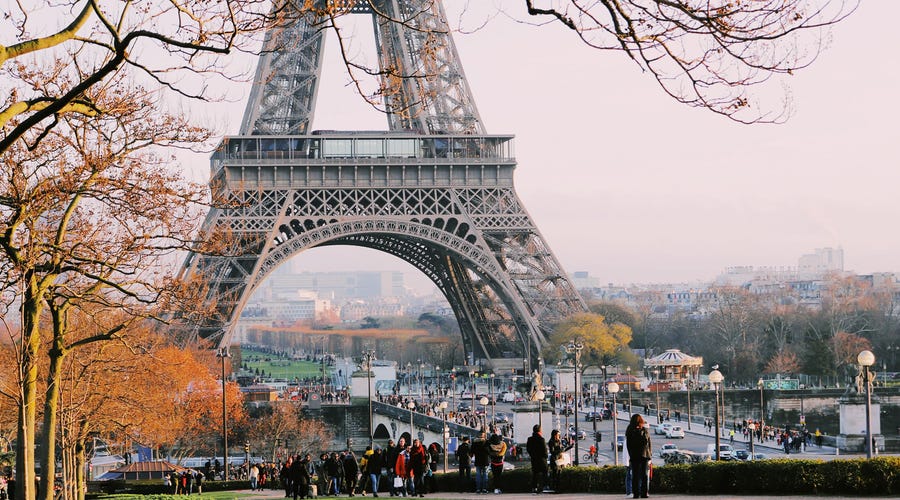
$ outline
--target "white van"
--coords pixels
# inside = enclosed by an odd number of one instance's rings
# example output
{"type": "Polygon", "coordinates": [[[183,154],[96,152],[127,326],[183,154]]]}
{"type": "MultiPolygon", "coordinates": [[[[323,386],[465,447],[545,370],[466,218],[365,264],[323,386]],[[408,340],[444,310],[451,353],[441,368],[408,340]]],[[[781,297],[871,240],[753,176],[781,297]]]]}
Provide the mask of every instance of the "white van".
{"type": "MultiPolygon", "coordinates": [[[[733,445],[721,443],[719,447],[719,458],[732,458],[734,450],[732,446],[733,445]]],[[[713,459],[715,459],[715,443],[711,443],[707,445],[707,453],[710,454],[713,459]]]]}

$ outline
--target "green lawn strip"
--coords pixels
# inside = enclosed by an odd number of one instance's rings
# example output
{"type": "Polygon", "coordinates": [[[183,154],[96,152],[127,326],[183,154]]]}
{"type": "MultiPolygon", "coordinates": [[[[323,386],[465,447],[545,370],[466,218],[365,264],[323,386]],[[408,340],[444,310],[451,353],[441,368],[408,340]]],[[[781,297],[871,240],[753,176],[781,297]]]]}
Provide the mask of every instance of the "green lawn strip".
{"type": "MultiPolygon", "coordinates": [[[[322,367],[321,363],[316,362],[292,360],[287,358],[276,359],[273,355],[249,349],[243,349],[242,354],[244,363],[249,367],[250,371],[255,373],[258,368],[260,374],[264,374],[273,378],[292,380],[296,377],[301,379],[305,378],[321,376],[322,371],[322,367]],[[267,359],[271,361],[264,361],[267,359]]],[[[332,368],[326,365],[326,374],[331,374],[332,368]]]]}
{"type": "MultiPolygon", "coordinates": [[[[187,498],[185,495],[163,495],[157,494],[149,495],[127,494],[88,494],[87,498],[93,500],[174,500],[187,498]]],[[[242,493],[238,493],[234,491],[219,491],[217,492],[205,492],[199,495],[195,494],[190,495],[189,498],[198,498],[214,500],[228,500],[242,498],[252,498],[254,495],[242,493]]]]}

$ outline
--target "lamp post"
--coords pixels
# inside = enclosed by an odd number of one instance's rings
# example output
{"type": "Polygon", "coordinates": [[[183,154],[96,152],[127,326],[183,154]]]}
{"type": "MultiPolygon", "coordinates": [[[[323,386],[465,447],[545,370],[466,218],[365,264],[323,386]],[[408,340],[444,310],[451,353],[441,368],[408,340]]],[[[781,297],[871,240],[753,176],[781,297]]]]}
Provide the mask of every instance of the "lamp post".
{"type": "Polygon", "coordinates": [[[489,376],[490,397],[491,415],[491,427],[495,426],[494,425],[495,411],[496,402],[494,399],[494,379],[495,375],[492,371],[489,376]]]}
{"type": "Polygon", "coordinates": [[[452,411],[456,411],[455,395],[456,381],[456,372],[455,368],[451,368],[451,376],[450,374],[451,379],[450,383],[451,387],[450,387],[452,406],[452,411]]]}
{"type": "Polygon", "coordinates": [[[424,381],[424,376],[425,364],[421,363],[419,366],[419,381],[420,395],[420,399],[423,405],[425,404],[424,381]]]}
{"type": "Polygon", "coordinates": [[[366,361],[367,379],[368,409],[368,418],[369,442],[370,447],[374,448],[373,421],[373,410],[371,388],[371,382],[372,384],[371,375],[372,375],[371,368],[372,361],[375,359],[375,353],[374,349],[368,349],[362,352],[366,361]]]}
{"type": "Polygon", "coordinates": [[[724,378],[723,374],[716,369],[713,369],[708,376],[709,381],[714,385],[715,395],[715,416],[714,420],[715,430],[715,459],[720,461],[720,438],[719,429],[720,425],[719,416],[719,392],[718,394],[719,384],[723,382],[724,378]]]}
{"type": "Polygon", "coordinates": [[[765,413],[764,408],[764,388],[765,384],[762,378],[760,378],[757,383],[760,393],[760,424],[759,428],[760,434],[760,440],[762,443],[762,436],[765,431],[764,427],[764,417],[765,413]]]}
{"type": "Polygon", "coordinates": [[[413,420],[414,416],[413,410],[416,408],[416,403],[412,400],[410,400],[407,405],[409,409],[410,413],[410,444],[414,436],[414,424],[413,420]]]}
{"type": "Polygon", "coordinates": [[[614,465],[618,466],[618,448],[617,419],[616,396],[619,391],[619,384],[612,382],[607,385],[607,391],[613,396],[613,408],[611,416],[613,420],[613,434],[611,442],[614,458],[614,465]]]}
{"type": "Polygon", "coordinates": [[[629,397],[628,404],[628,412],[631,413],[632,411],[632,382],[630,379],[631,375],[631,367],[627,365],[626,369],[628,382],[628,389],[629,387],[628,396],[629,397]]]}
{"type": "Polygon", "coordinates": [[[661,423],[662,421],[660,410],[659,401],[659,368],[652,370],[652,372],[656,381],[655,385],[656,399],[656,409],[657,423],[661,423]]]}
{"type": "Polygon", "coordinates": [[[598,387],[598,391],[601,391],[602,408],[605,408],[606,396],[607,374],[607,365],[601,365],[600,368],[602,372],[602,376],[603,378],[602,383],[598,387]]]}
{"type": "Polygon", "coordinates": [[[754,432],[756,429],[756,424],[751,421],[748,425],[748,429],[750,433],[749,437],[750,447],[750,461],[754,460],[755,455],[754,454],[754,432]]]}
{"type": "Polygon", "coordinates": [[[227,428],[227,415],[226,392],[226,383],[225,368],[226,358],[232,357],[227,346],[221,346],[217,352],[216,356],[221,359],[221,372],[222,394],[222,426],[223,448],[224,470],[224,480],[228,481],[229,473],[228,451],[227,428]]]}
{"type": "Polygon", "coordinates": [[[475,398],[476,400],[476,390],[475,371],[470,369],[469,375],[472,385],[472,403],[471,410],[474,414],[476,407],[475,398]]]}
{"type": "Polygon", "coordinates": [[[687,391],[687,422],[688,430],[692,429],[691,428],[691,386],[692,380],[691,382],[690,371],[689,376],[685,379],[685,383],[687,391]]]}
{"type": "Polygon", "coordinates": [[[448,468],[448,459],[447,444],[448,436],[449,432],[446,419],[446,410],[448,405],[446,401],[442,400],[438,405],[441,411],[442,417],[442,441],[443,449],[442,447],[443,457],[443,471],[446,475],[448,468]]]}
{"type": "Polygon", "coordinates": [[[575,444],[575,454],[574,465],[579,466],[579,443],[578,422],[579,392],[580,386],[578,380],[578,374],[580,362],[580,354],[584,347],[583,343],[573,339],[566,348],[567,352],[574,354],[574,370],[573,370],[575,390],[574,412],[575,444]]]}
{"type": "Polygon", "coordinates": [[[873,448],[871,428],[871,384],[869,368],[875,363],[875,356],[871,351],[865,350],[858,354],[857,360],[859,365],[862,367],[866,394],[866,442],[867,458],[871,459],[873,455],[873,448]]]}
{"type": "Polygon", "coordinates": [[[534,395],[538,399],[539,403],[539,426],[542,427],[542,407],[545,395],[542,389],[539,388],[534,395]]]}

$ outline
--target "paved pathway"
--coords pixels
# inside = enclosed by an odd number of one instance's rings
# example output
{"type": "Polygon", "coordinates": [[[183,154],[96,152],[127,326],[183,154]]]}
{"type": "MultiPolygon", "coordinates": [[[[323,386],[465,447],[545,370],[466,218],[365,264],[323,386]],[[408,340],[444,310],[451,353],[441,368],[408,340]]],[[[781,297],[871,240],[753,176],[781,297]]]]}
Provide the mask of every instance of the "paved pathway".
{"type": "MultiPolygon", "coordinates": [[[[469,499],[523,500],[527,499],[544,498],[548,500],[574,500],[588,498],[593,498],[609,500],[623,500],[624,494],[551,494],[537,495],[518,493],[481,495],[453,493],[436,493],[426,495],[425,498],[434,500],[469,499]]],[[[754,500],[810,500],[817,497],[813,495],[805,496],[776,496],[770,495],[748,496],[720,495],[651,494],[650,497],[671,500],[701,499],[716,500],[727,500],[748,498],[754,500]]],[[[257,500],[277,498],[284,498],[284,493],[274,490],[270,491],[252,492],[248,490],[241,490],[236,493],[253,494],[248,499],[257,500]]],[[[379,495],[379,499],[383,498],[392,499],[388,493],[379,495]]],[[[321,498],[349,498],[344,494],[342,497],[318,497],[321,498]]],[[[852,497],[838,497],[834,496],[826,498],[836,499],[852,497]]],[[[357,496],[353,498],[372,498],[371,495],[364,497],[357,496]]]]}

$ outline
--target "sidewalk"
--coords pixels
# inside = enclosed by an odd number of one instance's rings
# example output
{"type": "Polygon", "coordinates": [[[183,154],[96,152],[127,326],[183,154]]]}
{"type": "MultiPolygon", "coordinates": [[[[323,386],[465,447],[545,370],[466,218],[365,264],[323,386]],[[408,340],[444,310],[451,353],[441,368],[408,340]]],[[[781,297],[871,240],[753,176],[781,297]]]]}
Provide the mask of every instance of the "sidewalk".
{"type": "MultiPolygon", "coordinates": [[[[624,491],[620,494],[589,494],[583,493],[534,495],[523,493],[477,495],[473,493],[435,493],[425,495],[426,499],[438,500],[465,499],[532,500],[536,498],[545,498],[549,500],[579,500],[587,497],[611,500],[621,500],[625,498],[624,491]]],[[[802,496],[762,495],[754,496],[719,495],[656,494],[651,493],[650,498],[662,498],[668,500],[704,499],[715,500],[727,500],[748,498],[754,500],[796,500],[818,498],[814,495],[802,496]]],[[[252,492],[248,490],[239,490],[234,493],[254,495],[246,498],[250,500],[257,500],[277,498],[284,498],[283,491],[272,490],[252,492]]],[[[378,497],[391,499],[390,494],[384,493],[378,497]]],[[[347,494],[340,497],[318,497],[321,498],[348,498],[347,494]]],[[[374,498],[370,495],[364,497],[358,495],[353,498],[374,498]]],[[[851,497],[835,497],[828,497],[834,499],[851,497]]]]}

